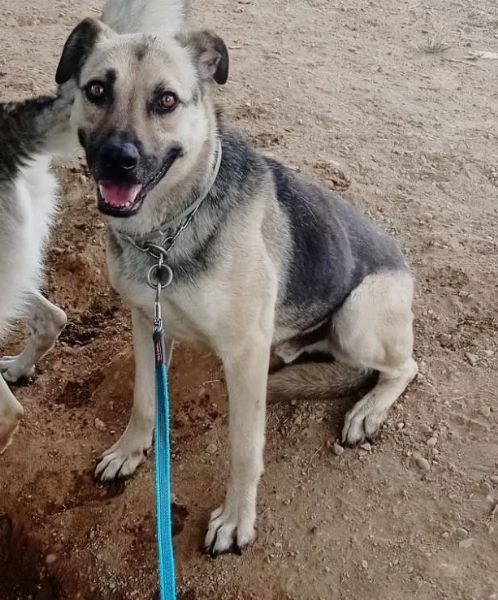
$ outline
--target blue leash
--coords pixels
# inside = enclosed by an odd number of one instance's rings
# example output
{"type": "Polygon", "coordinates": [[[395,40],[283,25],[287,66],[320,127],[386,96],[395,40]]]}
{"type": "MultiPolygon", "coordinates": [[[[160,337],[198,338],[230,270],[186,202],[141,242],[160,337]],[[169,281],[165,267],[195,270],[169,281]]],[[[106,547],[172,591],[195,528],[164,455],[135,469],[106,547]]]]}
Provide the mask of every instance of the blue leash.
{"type": "Polygon", "coordinates": [[[167,371],[164,353],[164,333],[161,315],[160,296],[161,288],[171,283],[172,277],[171,269],[161,262],[150,270],[148,276],[149,284],[155,276],[154,286],[156,290],[155,313],[153,337],[155,364],[156,411],[155,428],[155,482],[156,516],[160,600],[176,600],[175,581],[175,567],[172,532],[170,466],[169,407],[169,401],[167,371]]]}

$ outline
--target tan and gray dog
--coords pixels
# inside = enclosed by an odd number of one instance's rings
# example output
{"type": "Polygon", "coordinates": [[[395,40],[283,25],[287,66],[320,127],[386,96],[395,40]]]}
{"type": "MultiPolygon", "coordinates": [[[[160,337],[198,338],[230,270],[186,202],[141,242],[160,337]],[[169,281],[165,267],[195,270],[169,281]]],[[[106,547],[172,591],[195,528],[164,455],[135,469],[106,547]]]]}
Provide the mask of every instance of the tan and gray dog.
{"type": "MultiPolygon", "coordinates": [[[[293,363],[309,350],[330,354],[340,364],[379,374],[376,385],[346,414],[343,441],[353,445],[375,436],[388,411],[418,372],[412,356],[412,277],[397,243],[348,203],[319,185],[307,182],[277,162],[259,154],[222,122],[212,96],[212,83],[224,84],[228,76],[228,52],[222,40],[211,32],[120,36],[96,20],[88,19],[78,25],[67,40],[57,71],[57,83],[75,81],[78,87],[72,117],[98,190],[98,207],[108,220],[108,261],[111,283],[131,305],[136,367],[134,401],[130,422],[123,436],[103,455],[95,473],[102,481],[133,474],[152,444],[154,417],[154,359],[151,338],[154,292],[147,284],[147,273],[162,254],[174,274],[172,283],[162,293],[162,309],[169,340],[209,345],[223,361],[229,395],[230,472],[225,502],[212,513],[205,541],[206,549],[215,554],[244,547],[254,539],[257,485],[263,470],[266,395],[269,366],[293,363]]],[[[300,363],[298,367],[287,366],[274,375],[276,383],[300,396],[299,379],[294,368],[305,374],[306,391],[317,387],[306,373],[307,365],[300,363]]],[[[327,363],[315,363],[310,373],[320,372],[315,382],[334,395],[335,383],[327,363]]]]}

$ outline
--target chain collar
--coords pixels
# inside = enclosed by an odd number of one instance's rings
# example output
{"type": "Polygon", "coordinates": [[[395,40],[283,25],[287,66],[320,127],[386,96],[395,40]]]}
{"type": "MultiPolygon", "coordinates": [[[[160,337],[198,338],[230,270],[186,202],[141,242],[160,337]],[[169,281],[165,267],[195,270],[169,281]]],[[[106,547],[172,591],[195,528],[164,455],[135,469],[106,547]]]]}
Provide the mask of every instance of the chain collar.
{"type": "Polygon", "coordinates": [[[211,190],[218,174],[221,163],[222,155],[222,149],[220,140],[218,138],[217,156],[215,165],[210,178],[202,194],[192,203],[178,216],[164,224],[158,229],[143,236],[136,238],[130,235],[122,233],[116,233],[119,237],[129,243],[137,249],[149,255],[162,263],[166,260],[167,256],[177,239],[192,221],[199,208],[211,190]],[[170,234],[168,232],[172,230],[171,223],[179,221],[178,227],[170,234]],[[160,238],[158,242],[153,242],[156,238],[160,238]]]}

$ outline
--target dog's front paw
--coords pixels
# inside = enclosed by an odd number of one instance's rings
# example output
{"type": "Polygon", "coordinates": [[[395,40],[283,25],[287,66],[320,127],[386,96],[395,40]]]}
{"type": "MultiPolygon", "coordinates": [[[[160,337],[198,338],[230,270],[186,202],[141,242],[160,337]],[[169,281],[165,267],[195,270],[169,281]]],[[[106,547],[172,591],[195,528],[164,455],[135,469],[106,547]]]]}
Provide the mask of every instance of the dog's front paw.
{"type": "Polygon", "coordinates": [[[227,505],[220,507],[216,510],[212,512],[205,540],[205,550],[213,556],[228,552],[233,552],[237,554],[241,554],[243,549],[250,544],[251,544],[255,537],[254,522],[255,524],[255,516],[251,514],[245,515],[241,515],[236,506],[231,507],[227,505]]]}
{"type": "Polygon", "coordinates": [[[7,382],[14,383],[24,379],[28,379],[34,376],[35,371],[35,367],[33,363],[28,364],[22,359],[22,355],[16,356],[6,356],[0,359],[0,372],[7,382]]]}
{"type": "Polygon", "coordinates": [[[144,462],[148,454],[151,444],[151,439],[147,436],[136,434],[127,429],[121,438],[101,456],[95,470],[95,478],[99,481],[104,482],[127,477],[133,474],[138,467],[144,462]]]}
{"type": "Polygon", "coordinates": [[[367,440],[372,441],[377,435],[380,427],[384,421],[387,415],[387,411],[381,410],[368,398],[364,398],[357,403],[346,415],[342,433],[342,442],[352,445],[360,444],[367,440]]]}

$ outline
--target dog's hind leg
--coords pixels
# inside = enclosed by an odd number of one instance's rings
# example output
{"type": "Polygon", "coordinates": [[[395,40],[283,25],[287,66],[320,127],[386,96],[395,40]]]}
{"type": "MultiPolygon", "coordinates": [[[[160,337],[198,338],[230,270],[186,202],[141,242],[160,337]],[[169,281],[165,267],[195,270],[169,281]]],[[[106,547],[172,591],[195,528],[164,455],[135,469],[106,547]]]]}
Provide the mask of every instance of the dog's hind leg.
{"type": "Polygon", "coordinates": [[[67,318],[64,311],[54,305],[36,290],[29,293],[27,304],[29,315],[28,323],[30,330],[30,336],[24,349],[19,355],[0,359],[0,371],[5,379],[11,382],[15,382],[23,378],[31,377],[34,373],[36,363],[51,349],[67,322],[67,318]]]}
{"type": "Polygon", "coordinates": [[[412,356],[413,342],[412,322],[413,318],[411,307],[413,294],[413,283],[410,273],[402,271],[389,271],[368,276],[350,295],[345,303],[333,318],[332,331],[333,352],[337,359],[357,368],[375,370],[379,372],[378,383],[347,413],[342,433],[343,442],[354,444],[374,438],[385,419],[388,411],[416,375],[418,368],[412,356]]]}
{"type": "Polygon", "coordinates": [[[9,445],[16,430],[19,422],[24,412],[22,407],[10,390],[3,378],[0,375],[0,454],[2,454],[9,445]]]}

